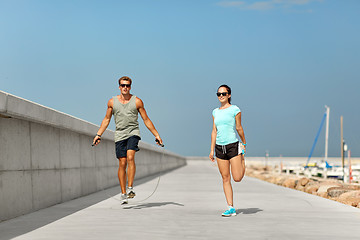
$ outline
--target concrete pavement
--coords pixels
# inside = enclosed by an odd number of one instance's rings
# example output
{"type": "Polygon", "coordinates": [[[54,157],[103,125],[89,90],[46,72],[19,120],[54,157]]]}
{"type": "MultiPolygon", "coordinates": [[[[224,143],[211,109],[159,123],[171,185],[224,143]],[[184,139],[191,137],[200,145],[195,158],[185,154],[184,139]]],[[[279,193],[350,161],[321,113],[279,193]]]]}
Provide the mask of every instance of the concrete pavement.
{"type": "MultiPolygon", "coordinates": [[[[117,195],[110,197],[116,193],[119,188],[114,188],[106,190],[14,219],[0,223],[0,240],[7,239],[17,239],[21,240],[34,239],[168,239],[333,239],[339,238],[348,239],[358,239],[360,235],[360,210],[340,203],[298,191],[275,185],[252,178],[246,176],[241,183],[234,183],[234,200],[238,215],[234,217],[227,218],[221,217],[221,213],[227,208],[222,188],[221,178],[216,167],[209,161],[188,161],[188,165],[179,169],[167,173],[161,176],[159,187],[154,195],[144,202],[125,205],[120,205],[117,195]]],[[[151,194],[156,185],[158,177],[139,180],[135,188],[137,195],[134,201],[140,200],[151,194]]]]}

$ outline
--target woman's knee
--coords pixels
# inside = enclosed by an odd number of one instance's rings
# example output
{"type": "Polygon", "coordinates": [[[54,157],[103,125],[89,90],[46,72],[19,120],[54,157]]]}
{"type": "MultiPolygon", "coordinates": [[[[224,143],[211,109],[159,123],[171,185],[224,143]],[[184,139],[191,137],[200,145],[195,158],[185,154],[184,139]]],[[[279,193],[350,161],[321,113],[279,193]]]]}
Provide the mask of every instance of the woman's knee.
{"type": "Polygon", "coordinates": [[[245,174],[245,171],[241,172],[243,173],[237,175],[233,175],[233,180],[236,182],[240,182],[243,178],[245,174]]]}
{"type": "Polygon", "coordinates": [[[231,180],[230,174],[224,174],[223,176],[222,174],[222,179],[224,183],[230,182],[231,180]]]}
{"type": "Polygon", "coordinates": [[[243,178],[244,175],[240,176],[238,176],[233,178],[235,182],[240,182],[243,178]]]}

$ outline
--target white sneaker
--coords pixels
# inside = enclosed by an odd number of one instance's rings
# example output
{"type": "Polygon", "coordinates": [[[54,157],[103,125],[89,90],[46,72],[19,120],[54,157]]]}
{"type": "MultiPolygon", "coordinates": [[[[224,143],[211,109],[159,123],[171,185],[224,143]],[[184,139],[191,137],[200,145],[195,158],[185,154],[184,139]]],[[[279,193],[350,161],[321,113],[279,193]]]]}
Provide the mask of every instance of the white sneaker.
{"type": "Polygon", "coordinates": [[[128,186],[127,191],[128,198],[134,198],[136,195],[134,191],[133,187],[129,187],[128,186]]]}
{"type": "Polygon", "coordinates": [[[121,194],[121,204],[127,204],[128,202],[128,198],[127,194],[121,194]]]}

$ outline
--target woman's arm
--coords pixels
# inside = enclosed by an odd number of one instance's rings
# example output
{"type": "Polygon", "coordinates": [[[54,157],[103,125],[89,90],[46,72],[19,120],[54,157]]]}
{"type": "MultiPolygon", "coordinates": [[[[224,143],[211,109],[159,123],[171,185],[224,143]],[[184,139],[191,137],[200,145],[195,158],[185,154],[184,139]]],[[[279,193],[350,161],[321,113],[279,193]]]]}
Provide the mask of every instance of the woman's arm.
{"type": "Polygon", "coordinates": [[[235,116],[236,125],[236,129],[241,140],[244,145],[244,150],[246,153],[246,142],[243,128],[241,124],[241,112],[239,113],[235,116]]]}
{"type": "Polygon", "coordinates": [[[213,119],[213,127],[211,135],[211,149],[210,154],[209,156],[210,160],[214,162],[215,161],[214,156],[215,143],[216,143],[217,130],[214,122],[214,116],[213,119]]]}

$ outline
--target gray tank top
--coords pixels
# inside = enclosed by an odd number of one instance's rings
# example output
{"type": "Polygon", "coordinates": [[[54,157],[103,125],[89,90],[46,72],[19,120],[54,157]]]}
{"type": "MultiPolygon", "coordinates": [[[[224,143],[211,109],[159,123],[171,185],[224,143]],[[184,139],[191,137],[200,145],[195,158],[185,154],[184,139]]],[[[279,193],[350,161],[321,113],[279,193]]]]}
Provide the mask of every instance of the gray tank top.
{"type": "Polygon", "coordinates": [[[133,95],[128,103],[122,104],[119,100],[117,96],[113,97],[113,110],[112,114],[114,115],[115,124],[116,128],[115,135],[115,142],[117,142],[128,138],[132,136],[139,136],[140,138],[140,133],[138,119],[138,111],[136,107],[136,96],[133,95]]]}

